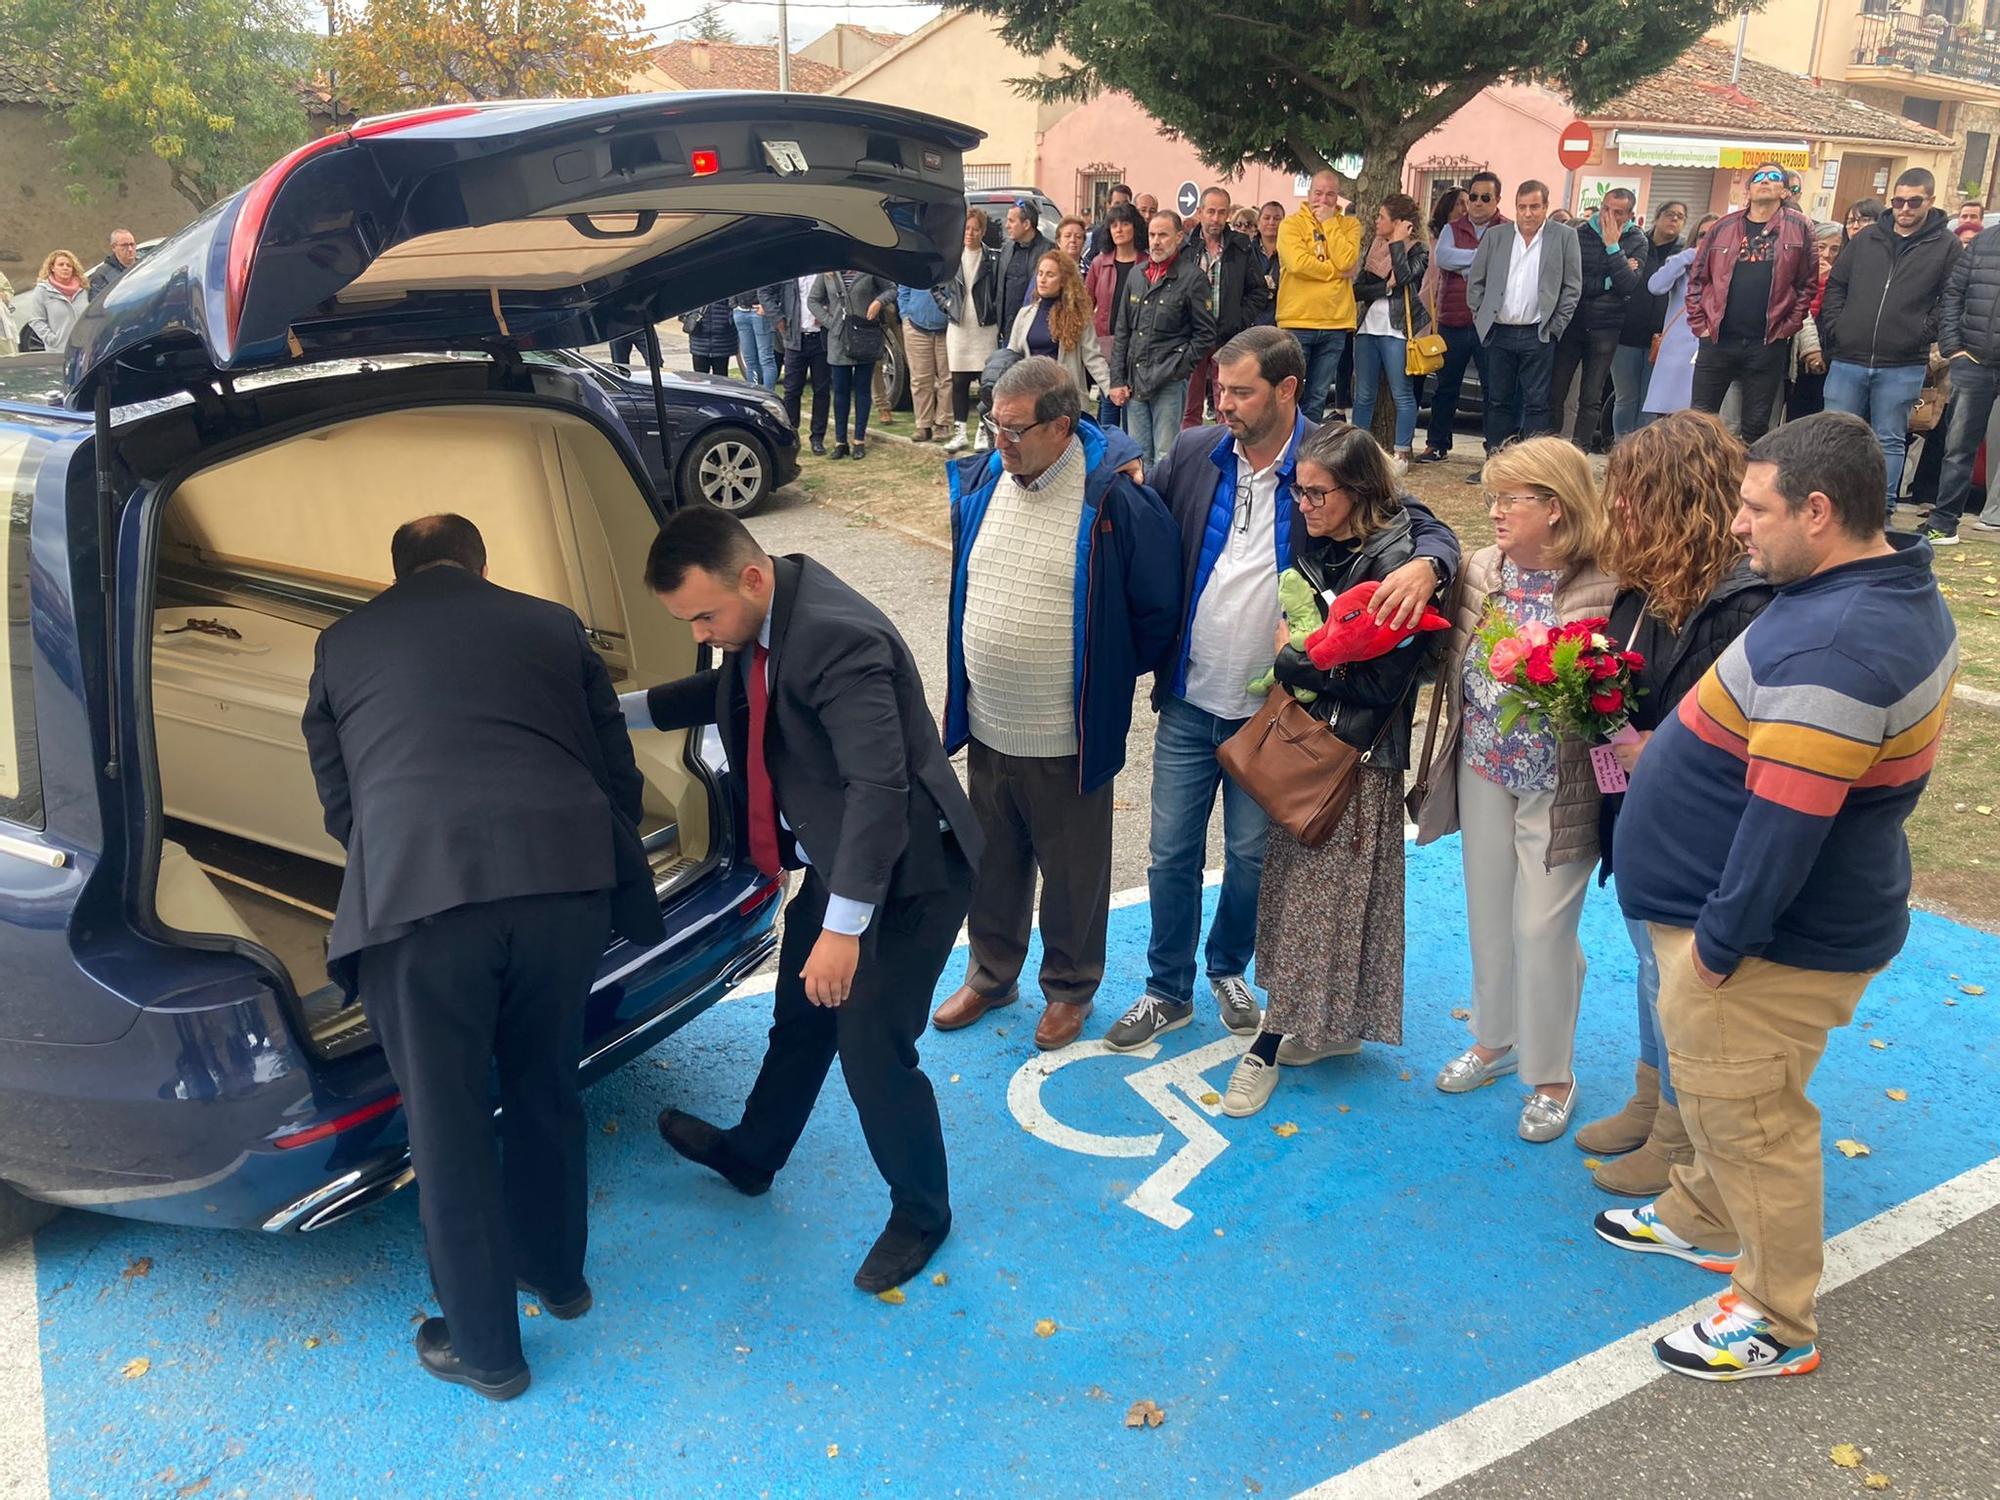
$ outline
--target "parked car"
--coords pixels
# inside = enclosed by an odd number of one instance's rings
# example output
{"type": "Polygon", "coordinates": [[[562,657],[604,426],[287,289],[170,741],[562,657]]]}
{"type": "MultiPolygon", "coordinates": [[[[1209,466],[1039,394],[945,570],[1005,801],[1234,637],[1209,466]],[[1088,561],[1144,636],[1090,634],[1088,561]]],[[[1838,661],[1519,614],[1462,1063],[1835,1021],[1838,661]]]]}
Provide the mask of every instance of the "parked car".
{"type": "MultiPolygon", "coordinates": [[[[693,671],[703,653],[644,588],[643,559],[675,492],[652,483],[600,377],[537,351],[582,347],[730,291],[748,255],[772,278],[850,263],[898,281],[934,281],[960,242],[963,154],[979,134],[912,111],[811,96],[700,94],[439,107],[368,122],[309,143],[160,247],[83,315],[67,361],[64,407],[0,396],[0,563],[6,586],[0,645],[0,1147],[0,1237],[25,1231],[53,1204],[168,1222],[303,1231],[337,1222],[410,1182],[401,1101],[366,1016],[325,982],[324,949],[344,854],[324,831],[299,725],[318,632],[386,586],[392,527],[446,505],[475,519],[487,538],[495,581],[569,604],[623,687],[693,671]]],[[[619,1066],[701,1013],[771,953],[779,884],[754,870],[733,817],[729,767],[696,736],[644,734],[633,741],[646,786],[643,833],[669,935],[659,945],[608,948],[586,1012],[585,1077],[619,1066]]]]}

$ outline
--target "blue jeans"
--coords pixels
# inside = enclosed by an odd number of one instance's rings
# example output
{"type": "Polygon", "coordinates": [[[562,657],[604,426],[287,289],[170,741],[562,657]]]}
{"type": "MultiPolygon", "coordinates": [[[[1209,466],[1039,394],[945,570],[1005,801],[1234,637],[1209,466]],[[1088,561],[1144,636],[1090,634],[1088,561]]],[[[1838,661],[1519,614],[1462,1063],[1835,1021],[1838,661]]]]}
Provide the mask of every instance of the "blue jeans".
{"type": "Polygon", "coordinates": [[[1468,363],[1473,363],[1478,370],[1482,394],[1486,391],[1488,382],[1486,350],[1472,327],[1440,326],[1437,330],[1446,342],[1447,350],[1443,366],[1432,378],[1431,413],[1427,441],[1429,448],[1439,452],[1449,452],[1452,447],[1454,429],[1465,370],[1468,363]]]}
{"type": "MultiPolygon", "coordinates": [[[[1955,537],[1971,491],[1973,473],[1978,450],[1985,439],[1989,421],[2000,387],[2000,371],[1963,358],[1951,361],[1952,396],[1944,441],[1944,455],[1936,497],[1924,526],[1955,537]]],[[[1996,493],[1996,477],[1989,472],[1987,487],[1989,495],[1996,493]]]]}
{"type": "Polygon", "coordinates": [[[1923,364],[1882,368],[1872,368],[1835,359],[1828,367],[1824,390],[1825,409],[1859,415],[1871,425],[1883,451],[1887,472],[1885,511],[1893,511],[1900,488],[1907,447],[1908,419],[1923,385],[1926,369],[1923,364]]]}
{"type": "Polygon", "coordinates": [[[1307,375],[1300,409],[1310,421],[1317,423],[1322,419],[1351,330],[1289,329],[1303,351],[1307,368],[1307,375]]]}
{"type": "Polygon", "coordinates": [[[1677,1109],[1677,1098],[1671,1083],[1667,1050],[1661,1045],[1658,1012],[1660,978],[1648,924],[1627,918],[1625,923],[1637,960],[1637,1007],[1640,1061],[1655,1068],[1659,1075],[1661,1102],[1677,1109]]]}
{"type": "Polygon", "coordinates": [[[1502,446],[1518,431],[1522,436],[1539,436],[1555,431],[1549,414],[1555,350],[1554,343],[1541,339],[1537,325],[1495,324],[1491,327],[1486,342],[1489,383],[1483,388],[1485,445],[1489,454],[1502,446]]]}
{"type": "Polygon", "coordinates": [[[776,389],[780,366],[774,350],[775,319],[761,317],[752,309],[738,308],[731,311],[737,335],[739,359],[748,380],[767,389],[776,389]]]}
{"type": "Polygon", "coordinates": [[[1170,450],[1180,431],[1190,383],[1183,380],[1170,382],[1150,396],[1131,395],[1123,409],[1125,431],[1137,443],[1148,466],[1156,462],[1170,450]]]}
{"type": "Polygon", "coordinates": [[[1652,370],[1648,347],[1621,345],[1615,351],[1611,368],[1611,376],[1615,397],[1613,424],[1614,438],[1622,438],[1651,421],[1652,417],[1642,409],[1652,370]]]}
{"type": "Polygon", "coordinates": [[[1404,337],[1362,334],[1355,339],[1355,399],[1352,419],[1354,425],[1367,430],[1372,423],[1380,378],[1386,376],[1396,409],[1394,448],[1399,451],[1411,449],[1414,439],[1417,404],[1410,376],[1407,372],[1407,345],[1404,337]]]}
{"type": "Polygon", "coordinates": [[[1117,429],[1122,430],[1125,426],[1123,409],[1111,401],[1108,395],[1100,393],[1098,400],[1098,425],[1105,430],[1117,429]]]}
{"type": "Polygon", "coordinates": [[[852,406],[854,441],[865,442],[872,405],[871,385],[874,361],[854,365],[832,364],[830,368],[833,404],[835,444],[847,444],[850,412],[852,406]]]}
{"type": "Polygon", "coordinates": [[[1268,826],[1266,815],[1251,797],[1223,774],[1215,752],[1246,721],[1221,719],[1173,695],[1166,697],[1157,723],[1153,768],[1148,886],[1152,918],[1147,993],[1178,1004],[1192,1000],[1200,925],[1207,830],[1218,786],[1222,789],[1225,844],[1224,874],[1218,904],[1207,942],[1206,971],[1211,979],[1245,974],[1254,955],[1258,897],[1268,826]]]}

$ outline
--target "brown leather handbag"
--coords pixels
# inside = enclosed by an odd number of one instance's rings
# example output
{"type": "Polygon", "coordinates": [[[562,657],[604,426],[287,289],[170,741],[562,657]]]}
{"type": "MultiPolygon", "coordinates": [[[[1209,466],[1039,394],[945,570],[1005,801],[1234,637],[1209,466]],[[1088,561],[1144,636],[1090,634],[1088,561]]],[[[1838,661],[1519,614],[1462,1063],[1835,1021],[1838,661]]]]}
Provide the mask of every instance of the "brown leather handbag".
{"type": "Polygon", "coordinates": [[[1224,772],[1256,801],[1269,817],[1302,845],[1315,849],[1327,841],[1341,821],[1352,795],[1355,769],[1366,760],[1366,754],[1336,735],[1330,723],[1320,721],[1299,704],[1283,686],[1274,684],[1257,712],[1215,752],[1224,772]]]}

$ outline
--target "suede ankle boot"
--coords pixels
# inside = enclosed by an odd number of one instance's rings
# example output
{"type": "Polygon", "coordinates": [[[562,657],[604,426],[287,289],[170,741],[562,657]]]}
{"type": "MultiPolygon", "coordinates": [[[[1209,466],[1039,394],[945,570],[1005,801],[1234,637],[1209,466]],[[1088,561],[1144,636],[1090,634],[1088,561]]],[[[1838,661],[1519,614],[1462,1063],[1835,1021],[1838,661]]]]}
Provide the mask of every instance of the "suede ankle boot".
{"type": "Polygon", "coordinates": [[[1590,1123],[1575,1133],[1574,1140],[1579,1149],[1593,1155],[1617,1155],[1632,1151],[1644,1145],[1652,1131],[1654,1116],[1659,1104],[1659,1073],[1653,1066],[1640,1061],[1636,1066],[1634,1094],[1616,1114],[1590,1123]]]}

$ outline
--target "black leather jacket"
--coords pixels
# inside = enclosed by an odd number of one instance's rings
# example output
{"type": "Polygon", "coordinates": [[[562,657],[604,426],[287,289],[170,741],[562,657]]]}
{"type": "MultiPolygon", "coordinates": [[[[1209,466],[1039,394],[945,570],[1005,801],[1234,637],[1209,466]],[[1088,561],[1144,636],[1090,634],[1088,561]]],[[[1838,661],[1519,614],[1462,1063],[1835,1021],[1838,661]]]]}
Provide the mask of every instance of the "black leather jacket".
{"type": "MultiPolygon", "coordinates": [[[[982,250],[981,268],[970,294],[976,322],[982,326],[995,324],[997,320],[995,304],[997,297],[997,252],[989,248],[982,250]]],[[[962,264],[948,281],[939,284],[932,289],[933,296],[948,318],[955,322],[968,291],[965,285],[962,264]]]]}
{"type": "MultiPolygon", "coordinates": [[[[1332,726],[1338,738],[1365,751],[1374,748],[1367,762],[1376,769],[1407,770],[1411,763],[1414,684],[1424,668],[1434,662],[1436,650],[1447,632],[1424,633],[1382,657],[1319,671],[1302,650],[1287,646],[1277,657],[1273,667],[1278,681],[1287,687],[1309,689],[1320,695],[1306,709],[1332,726]]],[[[1408,511],[1399,512],[1354,552],[1329,539],[1315,539],[1311,548],[1295,556],[1293,564],[1318,592],[1323,616],[1328,592],[1336,596],[1363,581],[1384,579],[1416,554],[1408,511]]]]}

